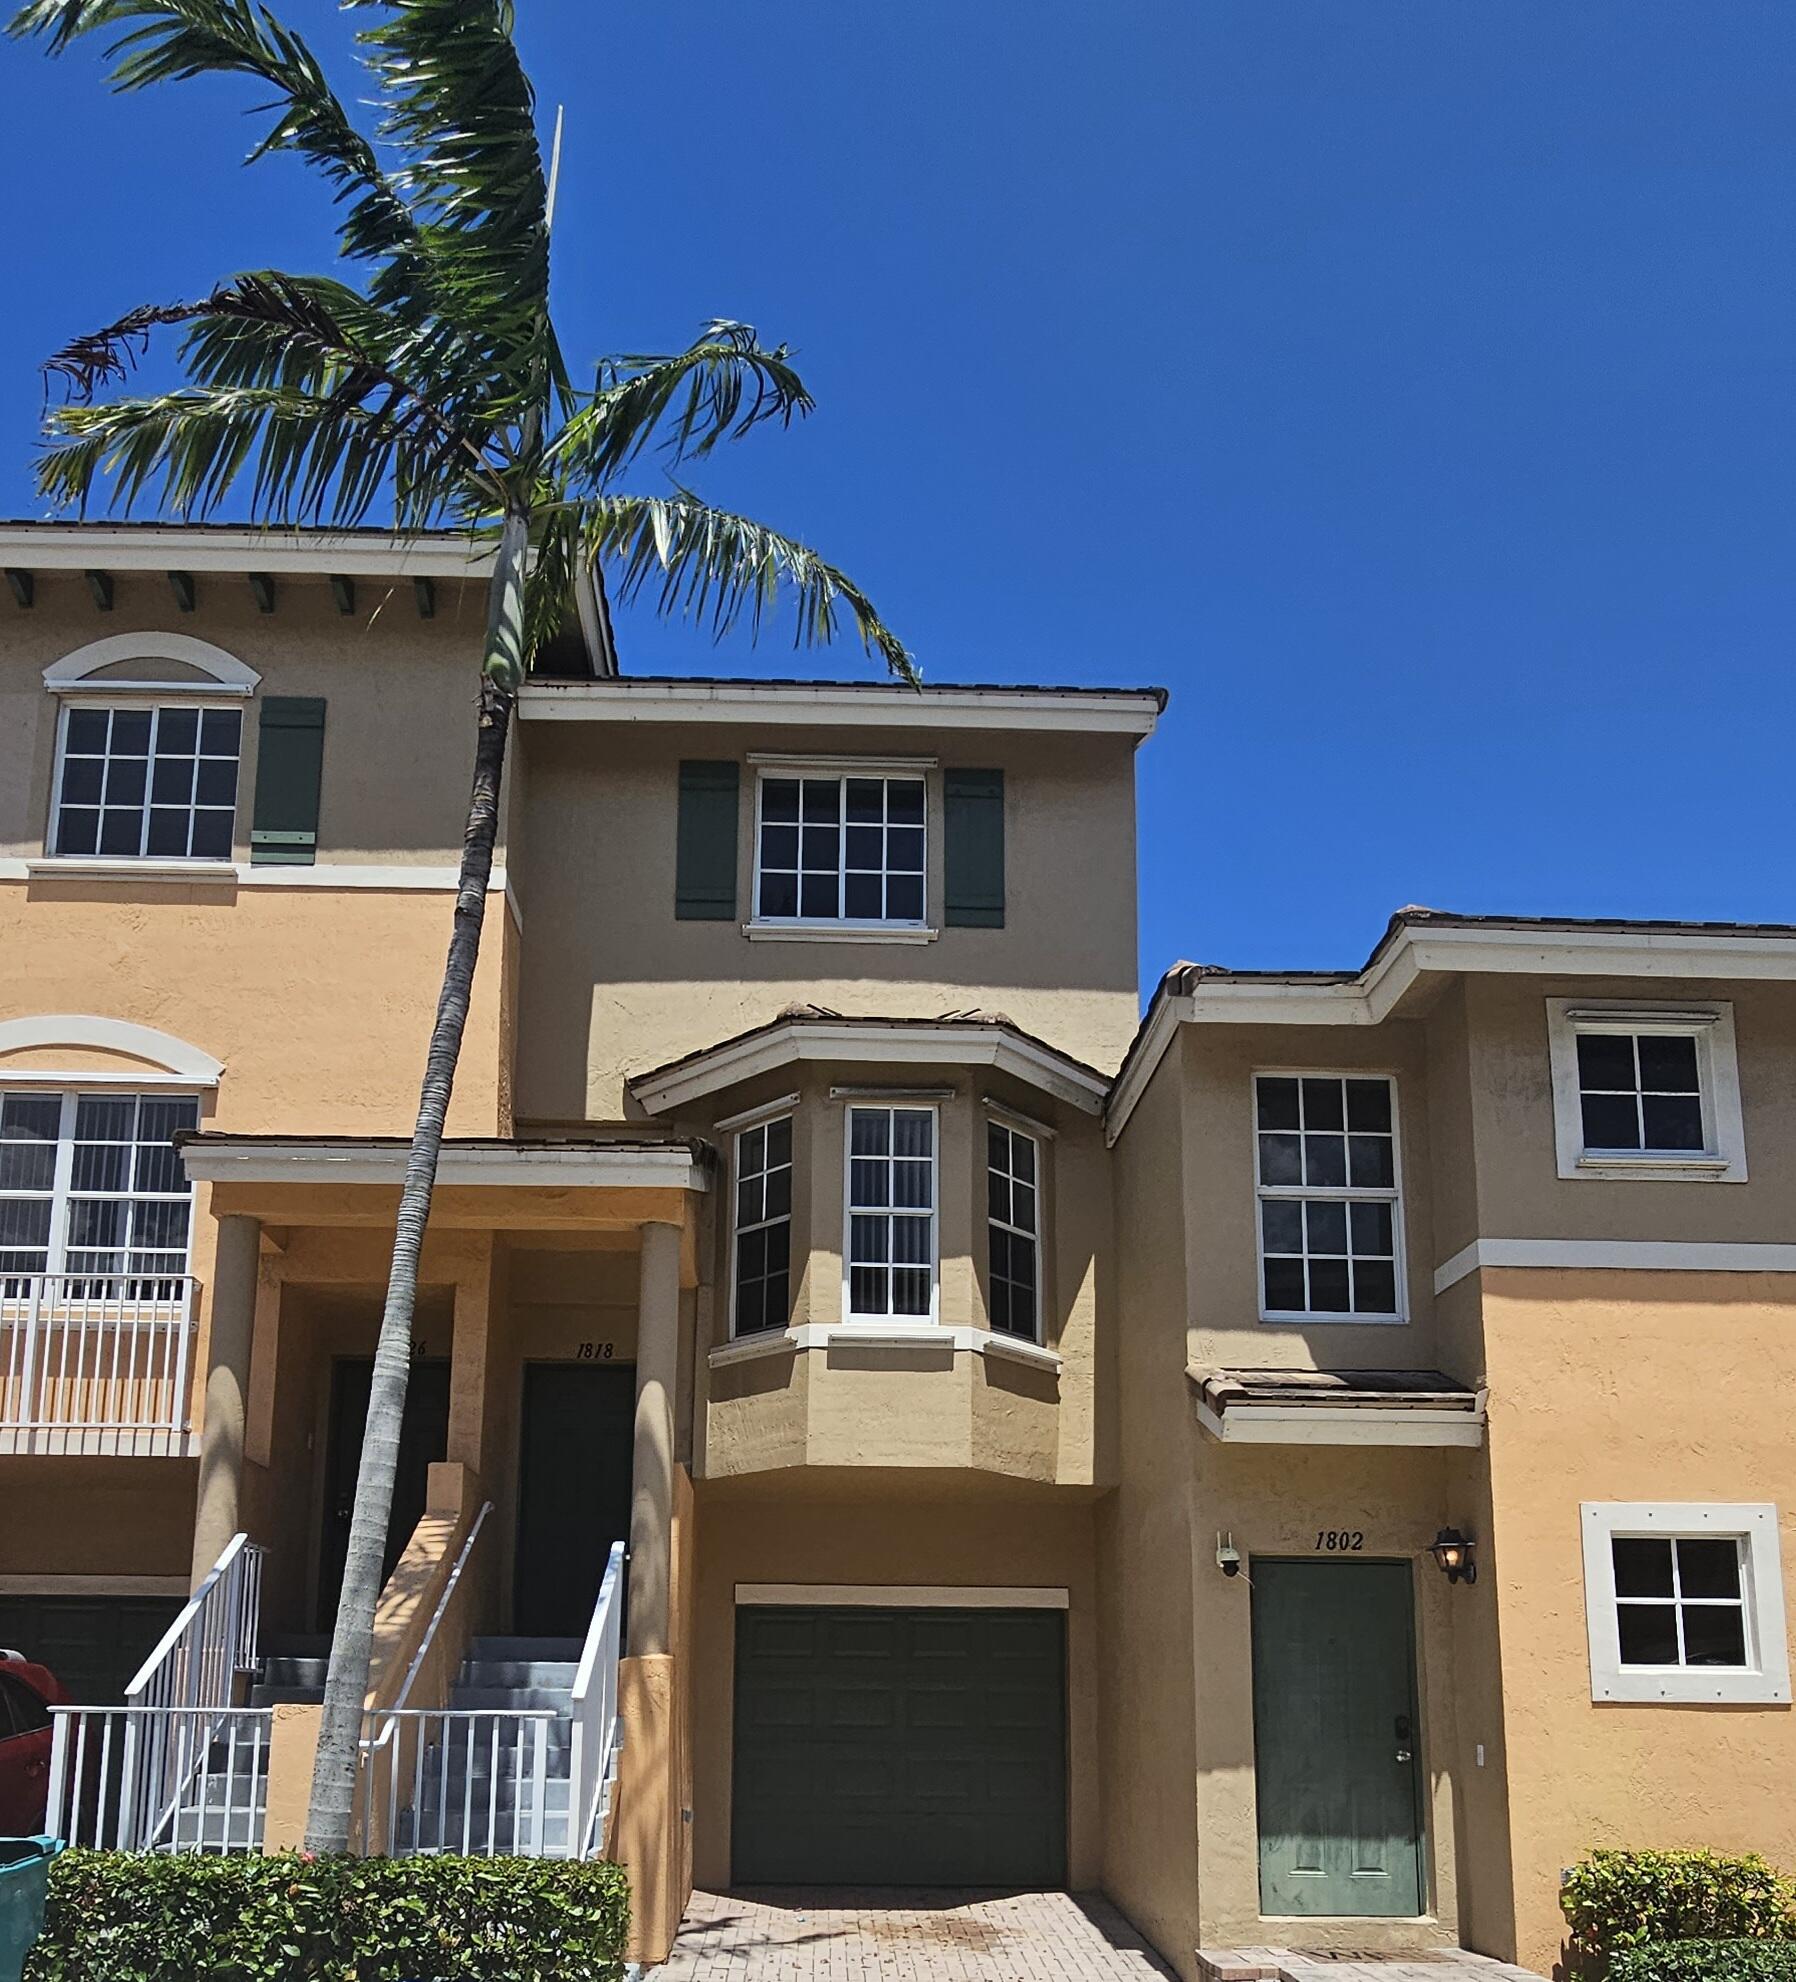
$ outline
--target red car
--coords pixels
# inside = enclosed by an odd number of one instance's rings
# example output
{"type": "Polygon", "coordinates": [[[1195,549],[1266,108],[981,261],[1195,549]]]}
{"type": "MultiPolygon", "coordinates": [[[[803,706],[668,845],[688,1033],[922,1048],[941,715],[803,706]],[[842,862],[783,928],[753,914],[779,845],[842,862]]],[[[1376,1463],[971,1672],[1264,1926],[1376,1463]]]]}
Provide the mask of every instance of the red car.
{"type": "Polygon", "coordinates": [[[47,1668],[26,1659],[21,1654],[0,1649],[0,1835],[27,1836],[42,1832],[45,1819],[52,1743],[51,1706],[65,1704],[65,1692],[47,1668]]]}

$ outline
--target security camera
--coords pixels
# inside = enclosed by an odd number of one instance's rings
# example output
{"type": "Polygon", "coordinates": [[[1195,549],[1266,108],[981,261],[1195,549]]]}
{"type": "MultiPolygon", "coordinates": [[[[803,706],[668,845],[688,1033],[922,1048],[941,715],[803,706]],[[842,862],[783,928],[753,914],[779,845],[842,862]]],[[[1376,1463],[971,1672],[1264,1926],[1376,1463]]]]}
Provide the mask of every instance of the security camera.
{"type": "Polygon", "coordinates": [[[1217,1565],[1225,1576],[1233,1578],[1241,1572],[1242,1556],[1232,1543],[1232,1538],[1219,1533],[1217,1538],[1216,1559],[1217,1565]]]}

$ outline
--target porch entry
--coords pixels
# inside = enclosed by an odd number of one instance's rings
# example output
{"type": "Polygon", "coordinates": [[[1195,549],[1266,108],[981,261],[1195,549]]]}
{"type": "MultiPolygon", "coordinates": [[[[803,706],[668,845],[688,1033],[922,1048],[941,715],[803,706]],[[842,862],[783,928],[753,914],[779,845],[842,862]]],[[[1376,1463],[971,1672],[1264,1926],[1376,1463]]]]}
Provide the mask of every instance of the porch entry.
{"type": "Polygon", "coordinates": [[[1253,1560],[1251,1567],[1254,1716],[1261,1912],[1270,1916],[1414,1916],[1423,1911],[1412,1572],[1407,1562],[1253,1560]]]}
{"type": "Polygon", "coordinates": [[[628,1540],[631,1508],[635,1396],[634,1364],[533,1362],[524,1364],[519,1472],[519,1505],[512,1626],[520,1636],[579,1639],[587,1631],[611,1545],[628,1540]]]}
{"type": "MultiPolygon", "coordinates": [[[[334,1625],[343,1576],[356,1482],[373,1372],[373,1358],[337,1358],[333,1364],[326,1477],[321,1536],[316,1629],[329,1633],[334,1625]]],[[[399,1456],[382,1571],[383,1584],[427,1508],[428,1466],[446,1459],[449,1412],[450,1366],[445,1359],[418,1359],[412,1363],[402,1424],[399,1456]]]]}

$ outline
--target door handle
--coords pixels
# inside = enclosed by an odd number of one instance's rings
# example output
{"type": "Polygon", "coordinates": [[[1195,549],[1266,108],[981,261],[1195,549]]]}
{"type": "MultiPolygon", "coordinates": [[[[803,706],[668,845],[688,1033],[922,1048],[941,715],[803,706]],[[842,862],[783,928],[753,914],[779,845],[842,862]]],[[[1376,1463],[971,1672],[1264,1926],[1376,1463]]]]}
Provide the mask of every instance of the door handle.
{"type": "Polygon", "coordinates": [[[1407,1715],[1398,1715],[1394,1722],[1394,1734],[1396,1745],[1394,1759],[1399,1765],[1413,1761],[1412,1732],[1411,1718],[1407,1715]]]}

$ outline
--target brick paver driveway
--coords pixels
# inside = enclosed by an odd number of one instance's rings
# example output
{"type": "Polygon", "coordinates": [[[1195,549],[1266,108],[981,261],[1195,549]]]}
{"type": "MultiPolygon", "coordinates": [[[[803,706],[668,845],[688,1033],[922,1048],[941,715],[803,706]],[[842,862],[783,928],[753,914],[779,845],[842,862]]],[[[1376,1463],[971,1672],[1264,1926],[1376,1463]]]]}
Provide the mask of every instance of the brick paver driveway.
{"type": "Polygon", "coordinates": [[[653,1982],[1161,1982],[1172,1974],[1122,1916],[1099,1897],[1050,1893],[981,1895],[962,1892],[886,1890],[868,1894],[780,1889],[728,1895],[694,1892],[673,1956],[653,1982]]]}

